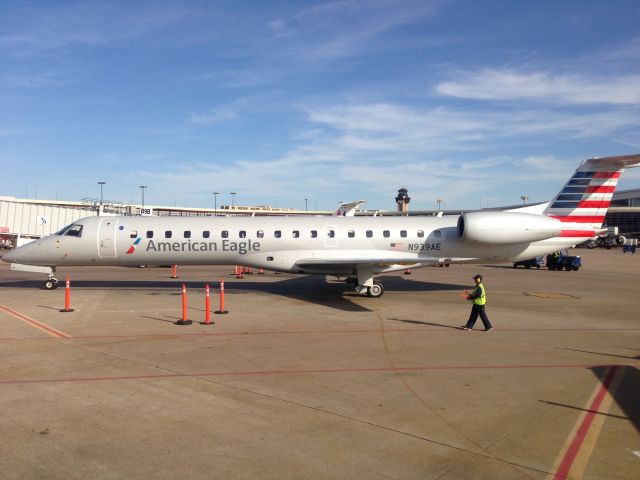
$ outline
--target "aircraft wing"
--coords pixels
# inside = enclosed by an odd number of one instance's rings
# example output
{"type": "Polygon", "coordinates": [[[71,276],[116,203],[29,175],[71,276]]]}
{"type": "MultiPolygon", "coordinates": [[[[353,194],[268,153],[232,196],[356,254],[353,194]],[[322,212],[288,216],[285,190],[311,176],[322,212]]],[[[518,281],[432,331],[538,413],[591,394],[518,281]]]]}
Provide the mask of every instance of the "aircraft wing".
{"type": "Polygon", "coordinates": [[[296,262],[295,266],[303,270],[308,273],[322,273],[330,275],[349,275],[353,273],[360,267],[369,267],[379,272],[400,270],[408,268],[415,268],[430,265],[435,265],[449,263],[449,259],[434,257],[428,257],[418,258],[414,256],[408,256],[406,257],[384,257],[351,259],[317,258],[301,259],[296,262]]]}
{"type": "Polygon", "coordinates": [[[397,265],[435,264],[444,262],[444,260],[436,257],[421,258],[411,257],[402,258],[394,257],[378,257],[380,258],[358,259],[323,259],[317,258],[307,259],[303,259],[296,262],[296,266],[303,268],[307,266],[330,265],[336,266],[349,265],[378,265],[382,266],[397,265]]]}

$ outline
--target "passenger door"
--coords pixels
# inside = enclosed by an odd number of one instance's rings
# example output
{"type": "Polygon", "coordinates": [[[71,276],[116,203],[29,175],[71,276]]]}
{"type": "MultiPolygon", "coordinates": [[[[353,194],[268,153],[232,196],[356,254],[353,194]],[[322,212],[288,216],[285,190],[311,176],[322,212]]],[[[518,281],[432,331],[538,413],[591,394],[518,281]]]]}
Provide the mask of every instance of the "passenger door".
{"type": "Polygon", "coordinates": [[[101,258],[112,258],[116,257],[116,241],[115,239],[116,229],[119,219],[106,217],[101,219],[98,230],[98,256],[101,258]]]}

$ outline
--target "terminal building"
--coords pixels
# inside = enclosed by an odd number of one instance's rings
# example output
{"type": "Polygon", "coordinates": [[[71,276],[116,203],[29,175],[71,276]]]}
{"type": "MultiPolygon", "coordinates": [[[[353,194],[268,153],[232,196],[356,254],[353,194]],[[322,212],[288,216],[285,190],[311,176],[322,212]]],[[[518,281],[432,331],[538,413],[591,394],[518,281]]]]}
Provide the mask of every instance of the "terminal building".
{"type": "MultiPolygon", "coordinates": [[[[79,202],[26,199],[19,199],[14,197],[0,196],[0,248],[10,248],[16,245],[18,238],[37,238],[54,233],[69,224],[81,218],[99,215],[131,215],[204,216],[227,215],[331,215],[333,211],[310,211],[287,208],[275,208],[268,206],[221,206],[217,209],[203,208],[191,208],[172,206],[140,205],[115,202],[102,202],[91,199],[85,199],[79,202]]],[[[606,216],[604,226],[609,227],[618,227],[618,233],[629,238],[640,238],[640,189],[618,191],[614,193],[611,205],[606,216]]],[[[406,200],[402,197],[403,210],[376,211],[370,210],[358,211],[356,215],[436,215],[439,211],[407,211],[408,197],[405,190],[406,200]]],[[[446,211],[445,214],[456,214],[460,211],[446,211]]]]}

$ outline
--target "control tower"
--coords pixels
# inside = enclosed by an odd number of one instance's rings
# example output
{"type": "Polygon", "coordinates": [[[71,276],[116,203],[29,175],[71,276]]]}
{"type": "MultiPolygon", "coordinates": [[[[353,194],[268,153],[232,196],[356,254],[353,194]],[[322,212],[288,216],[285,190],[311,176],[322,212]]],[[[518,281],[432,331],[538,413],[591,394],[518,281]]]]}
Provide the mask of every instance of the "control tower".
{"type": "Polygon", "coordinates": [[[408,205],[410,201],[410,197],[408,195],[408,189],[403,187],[398,190],[398,193],[395,199],[396,203],[397,203],[398,211],[404,214],[408,213],[408,205]]]}

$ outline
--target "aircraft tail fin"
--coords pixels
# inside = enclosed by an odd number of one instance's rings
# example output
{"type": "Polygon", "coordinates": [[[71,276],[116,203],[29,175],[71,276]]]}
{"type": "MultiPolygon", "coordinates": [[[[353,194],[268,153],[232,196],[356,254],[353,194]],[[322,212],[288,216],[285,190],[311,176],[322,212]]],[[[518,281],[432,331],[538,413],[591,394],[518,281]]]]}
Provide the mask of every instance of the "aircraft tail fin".
{"type": "Polygon", "coordinates": [[[640,165],[640,154],[634,155],[594,158],[583,161],[563,188],[548,205],[543,213],[548,216],[555,218],[563,222],[562,237],[575,237],[590,238],[596,235],[602,226],[620,175],[627,168],[640,165]]]}

